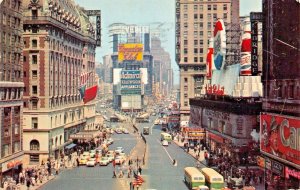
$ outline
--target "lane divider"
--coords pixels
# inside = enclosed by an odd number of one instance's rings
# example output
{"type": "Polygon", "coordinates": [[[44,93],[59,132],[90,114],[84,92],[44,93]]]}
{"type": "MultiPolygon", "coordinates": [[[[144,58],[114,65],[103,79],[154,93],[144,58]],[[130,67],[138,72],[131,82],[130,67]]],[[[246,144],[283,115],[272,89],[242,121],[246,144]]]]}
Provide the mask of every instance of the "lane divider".
{"type": "MultiPolygon", "coordinates": [[[[173,159],[172,158],[164,146],[162,146],[165,151],[166,152],[168,156],[171,161],[172,163],[173,161],[173,159]]],[[[161,143],[157,138],[158,143],[161,144],[161,143]]]]}

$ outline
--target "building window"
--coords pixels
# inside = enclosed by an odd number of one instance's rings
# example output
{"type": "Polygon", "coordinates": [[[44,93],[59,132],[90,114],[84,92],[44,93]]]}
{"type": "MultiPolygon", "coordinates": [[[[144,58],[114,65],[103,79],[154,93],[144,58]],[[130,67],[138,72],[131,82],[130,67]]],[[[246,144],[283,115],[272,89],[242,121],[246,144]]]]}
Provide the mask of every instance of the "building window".
{"type": "Polygon", "coordinates": [[[187,54],[188,53],[188,49],[186,48],[184,48],[184,54],[187,54]]]}
{"type": "Polygon", "coordinates": [[[37,92],[37,87],[38,86],[34,85],[32,87],[32,94],[35,94],[36,96],[37,92]]]}
{"type": "Polygon", "coordinates": [[[37,70],[32,70],[32,76],[33,78],[37,78],[37,70]]]}
{"type": "Polygon", "coordinates": [[[194,31],[194,37],[198,37],[198,32],[196,31],[194,31]]]}
{"type": "Polygon", "coordinates": [[[223,9],[224,11],[227,10],[227,4],[223,4],[223,9]]]}
{"type": "Polygon", "coordinates": [[[188,45],[188,40],[184,40],[184,45],[188,45]]]}
{"type": "Polygon", "coordinates": [[[37,64],[37,55],[32,55],[32,64],[37,64]]]}
{"type": "Polygon", "coordinates": [[[203,40],[201,40],[199,41],[200,45],[203,45],[203,40]]]}
{"type": "Polygon", "coordinates": [[[227,13],[223,13],[223,19],[227,19],[227,13]]]}
{"type": "Polygon", "coordinates": [[[203,57],[199,57],[201,63],[202,61],[203,63],[203,57]]]}
{"type": "Polygon", "coordinates": [[[208,29],[212,28],[211,27],[211,22],[208,22],[207,25],[208,29]]]}
{"type": "Polygon", "coordinates": [[[38,129],[38,118],[36,117],[32,117],[31,121],[32,119],[32,129],[38,129]]]}
{"type": "Polygon", "coordinates": [[[198,45],[198,40],[194,40],[194,45],[198,45]]]}
{"type": "Polygon", "coordinates": [[[188,5],[185,4],[184,7],[185,12],[188,8],[188,5]]]}
{"type": "Polygon", "coordinates": [[[188,102],[186,100],[184,103],[184,106],[188,106],[188,102]]]}
{"type": "Polygon", "coordinates": [[[194,23],[194,30],[197,30],[198,28],[198,24],[196,23],[194,23]]]}
{"type": "Polygon", "coordinates": [[[217,10],[217,5],[213,5],[213,10],[217,10]]]}
{"type": "Polygon", "coordinates": [[[23,62],[26,62],[26,56],[23,56],[23,62]]]}
{"type": "Polygon", "coordinates": [[[207,32],[209,39],[211,36],[211,31],[209,31],[207,32]]]}
{"type": "Polygon", "coordinates": [[[213,19],[216,20],[217,20],[217,14],[215,12],[213,15],[213,19]]]}
{"type": "Polygon", "coordinates": [[[198,62],[198,57],[194,57],[194,62],[198,62]]]}
{"type": "Polygon", "coordinates": [[[208,5],[207,8],[207,10],[211,10],[211,5],[208,5]]]}
{"type": "Polygon", "coordinates": [[[39,141],[38,141],[34,139],[35,140],[31,140],[30,143],[30,150],[39,151],[40,148],[39,141]]]}
{"type": "Polygon", "coordinates": [[[9,129],[4,129],[4,137],[9,137],[9,129]]]}
{"type": "Polygon", "coordinates": [[[184,82],[187,83],[188,82],[188,78],[184,78],[184,82]]]}
{"type": "Polygon", "coordinates": [[[186,93],[184,93],[184,98],[188,98],[188,94],[186,93]]]}
{"type": "Polygon", "coordinates": [[[18,124],[15,124],[14,130],[14,134],[17,135],[19,134],[19,129],[20,129],[18,124]]]}
{"type": "Polygon", "coordinates": [[[188,19],[188,14],[184,14],[184,19],[188,19]]]}
{"type": "Polygon", "coordinates": [[[199,51],[199,53],[203,53],[203,48],[200,48],[199,51]]]}
{"type": "Polygon", "coordinates": [[[199,34],[200,37],[203,37],[203,31],[200,31],[199,34]]]}
{"type": "Polygon", "coordinates": [[[188,23],[185,22],[184,24],[184,28],[188,28],[188,23]]]}
{"type": "Polygon", "coordinates": [[[194,19],[198,20],[196,19],[198,19],[198,14],[194,14],[194,19]]]}
{"type": "Polygon", "coordinates": [[[38,102],[35,98],[33,101],[32,99],[32,109],[35,110],[38,108],[38,102]]]}
{"type": "Polygon", "coordinates": [[[188,62],[188,58],[186,57],[184,57],[184,62],[188,62]]]}
{"type": "Polygon", "coordinates": [[[203,19],[203,14],[199,14],[199,18],[202,19],[203,19]]]}
{"type": "Polygon", "coordinates": [[[194,48],[194,52],[195,54],[198,53],[198,48],[194,48]]]}
{"type": "Polygon", "coordinates": [[[203,5],[199,5],[199,10],[202,11],[203,9],[203,5]]]}
{"type": "Polygon", "coordinates": [[[194,11],[197,11],[198,9],[198,5],[194,5],[194,11]]]}
{"type": "Polygon", "coordinates": [[[37,47],[37,40],[32,40],[32,47],[35,48],[37,47]]]}
{"type": "Polygon", "coordinates": [[[34,154],[30,155],[30,162],[39,163],[39,155],[37,154],[34,154]]]}
{"type": "Polygon", "coordinates": [[[9,155],[10,154],[9,150],[9,146],[11,145],[8,144],[6,144],[2,146],[2,153],[3,157],[5,157],[9,155]]]}
{"type": "Polygon", "coordinates": [[[203,22],[200,22],[199,25],[200,29],[203,29],[203,22]]]}
{"type": "Polygon", "coordinates": [[[20,142],[14,142],[14,152],[16,152],[20,151],[20,142]]]}

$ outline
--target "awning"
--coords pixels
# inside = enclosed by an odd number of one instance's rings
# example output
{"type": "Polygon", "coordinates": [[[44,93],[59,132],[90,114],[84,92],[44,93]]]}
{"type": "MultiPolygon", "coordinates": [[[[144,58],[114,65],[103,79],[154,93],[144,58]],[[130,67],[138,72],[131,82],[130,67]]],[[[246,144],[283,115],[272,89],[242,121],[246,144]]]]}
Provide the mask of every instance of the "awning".
{"type": "Polygon", "coordinates": [[[65,147],[66,149],[70,149],[76,146],[76,144],[72,143],[70,144],[65,147]]]}

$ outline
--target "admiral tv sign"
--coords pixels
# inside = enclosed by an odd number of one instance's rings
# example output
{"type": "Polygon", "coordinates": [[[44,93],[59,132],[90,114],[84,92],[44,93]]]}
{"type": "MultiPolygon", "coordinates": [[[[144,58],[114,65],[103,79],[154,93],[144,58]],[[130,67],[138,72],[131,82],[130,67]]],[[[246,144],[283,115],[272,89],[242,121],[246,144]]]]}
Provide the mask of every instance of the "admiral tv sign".
{"type": "Polygon", "coordinates": [[[143,44],[120,44],[118,48],[118,60],[119,62],[126,61],[142,61],[143,59],[143,44]]]}

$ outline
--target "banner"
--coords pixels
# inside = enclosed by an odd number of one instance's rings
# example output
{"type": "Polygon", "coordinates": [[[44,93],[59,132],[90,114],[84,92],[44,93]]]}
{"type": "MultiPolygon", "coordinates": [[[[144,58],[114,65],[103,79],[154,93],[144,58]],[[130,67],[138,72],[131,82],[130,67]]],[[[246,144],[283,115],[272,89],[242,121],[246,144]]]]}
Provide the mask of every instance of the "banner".
{"type": "Polygon", "coordinates": [[[122,71],[121,72],[121,94],[123,95],[134,94],[138,95],[141,94],[141,74],[140,70],[124,70],[122,71]]]}
{"type": "Polygon", "coordinates": [[[300,122],[299,118],[291,117],[280,115],[268,113],[262,113],[260,118],[261,120],[260,125],[261,123],[260,132],[260,145],[261,151],[272,155],[276,157],[287,161],[293,164],[300,165],[300,122]]]}
{"type": "Polygon", "coordinates": [[[88,88],[85,90],[84,99],[83,97],[84,104],[85,104],[90,101],[91,101],[96,98],[97,95],[98,85],[95,85],[95,86],[88,88]]]}
{"type": "Polygon", "coordinates": [[[143,44],[120,44],[118,48],[118,61],[121,62],[125,60],[126,61],[142,61],[143,59],[143,44]]]}

